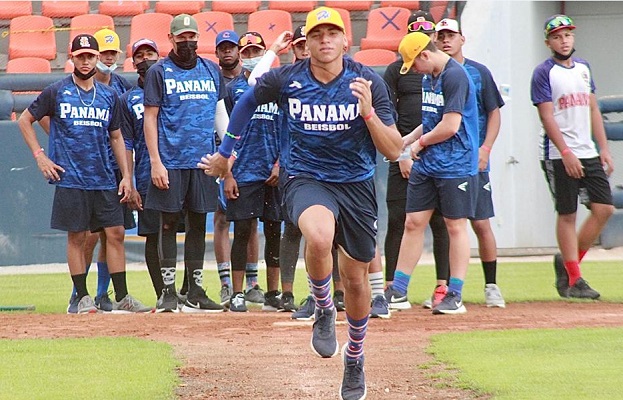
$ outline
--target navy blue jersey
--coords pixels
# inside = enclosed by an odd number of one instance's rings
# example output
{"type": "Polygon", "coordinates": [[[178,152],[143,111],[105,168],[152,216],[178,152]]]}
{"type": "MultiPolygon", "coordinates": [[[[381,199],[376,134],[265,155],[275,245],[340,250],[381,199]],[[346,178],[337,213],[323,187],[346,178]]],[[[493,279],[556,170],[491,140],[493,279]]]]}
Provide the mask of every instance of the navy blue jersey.
{"type": "Polygon", "coordinates": [[[122,118],[121,129],[127,150],[134,150],[134,172],[137,191],[142,194],[146,193],[151,180],[151,170],[149,154],[146,146],[143,127],[144,104],[143,106],[144,91],[141,87],[135,86],[121,96],[121,107],[120,107],[122,118]]]}
{"type": "Polygon", "coordinates": [[[357,98],[352,95],[349,85],[354,78],[361,77],[371,81],[373,105],[379,118],[388,126],[394,124],[393,111],[386,84],[378,74],[349,57],[343,57],[343,71],[332,81],[326,84],[316,81],[311,72],[309,59],[290,65],[271,70],[261,77],[254,89],[255,100],[260,104],[275,101],[283,112],[286,120],[286,131],[290,135],[287,171],[290,176],[307,175],[321,181],[342,183],[365,181],[373,176],[376,163],[376,150],[366,125],[360,115],[357,98]]]}
{"type": "Polygon", "coordinates": [[[64,169],[59,182],[51,182],[61,187],[88,190],[108,190],[117,188],[115,176],[110,160],[108,149],[110,145],[110,132],[120,128],[119,101],[117,94],[110,87],[94,81],[94,87],[87,92],[77,86],[71,75],[45,88],[28,109],[35,119],[39,120],[46,116],[50,116],[49,149],[49,158],[64,169]]]}
{"type": "Polygon", "coordinates": [[[197,163],[204,154],[215,152],[214,127],[214,117],[218,100],[226,98],[226,90],[223,77],[217,65],[211,61],[202,58],[198,59],[196,67],[188,70],[176,66],[170,58],[166,57],[148,69],[144,85],[144,105],[159,107],[158,122],[158,140],[160,157],[164,166],[169,169],[197,169],[197,163]]]}
{"type": "Polygon", "coordinates": [[[430,75],[425,75],[422,81],[423,94],[422,99],[422,117],[424,134],[430,132],[442,120],[444,113],[458,113],[462,115],[461,123],[458,132],[443,142],[426,147],[420,154],[420,159],[413,163],[413,170],[425,175],[440,178],[458,178],[478,173],[478,154],[479,144],[478,121],[478,112],[475,87],[466,70],[454,59],[449,59],[444,69],[438,77],[434,78],[430,75]]]}
{"type": "Polygon", "coordinates": [[[120,96],[132,88],[132,85],[123,77],[114,73],[110,73],[110,79],[109,86],[115,90],[119,96],[120,96]]]}
{"type": "MultiPolygon", "coordinates": [[[[241,139],[236,144],[234,149],[238,155],[232,169],[232,173],[238,184],[242,184],[263,181],[269,178],[274,164],[279,156],[278,132],[282,126],[281,118],[282,113],[274,102],[261,104],[256,109],[251,120],[247,125],[241,139]]],[[[228,96],[228,110],[231,114],[233,106],[250,87],[244,72],[227,84],[228,96]]]]}

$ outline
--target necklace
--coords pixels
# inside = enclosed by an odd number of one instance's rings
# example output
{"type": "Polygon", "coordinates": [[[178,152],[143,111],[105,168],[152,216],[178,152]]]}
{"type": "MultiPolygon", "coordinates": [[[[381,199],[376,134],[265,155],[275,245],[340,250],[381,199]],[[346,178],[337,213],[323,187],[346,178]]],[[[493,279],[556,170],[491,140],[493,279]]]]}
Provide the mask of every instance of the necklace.
{"type": "Polygon", "coordinates": [[[93,105],[96,97],[96,86],[94,83],[93,87],[93,91],[94,91],[92,100],[89,104],[85,103],[81,97],[80,90],[79,86],[76,84],[75,80],[76,79],[72,77],[72,80],[77,91],[78,96],[80,101],[84,106],[89,107],[93,105]]]}

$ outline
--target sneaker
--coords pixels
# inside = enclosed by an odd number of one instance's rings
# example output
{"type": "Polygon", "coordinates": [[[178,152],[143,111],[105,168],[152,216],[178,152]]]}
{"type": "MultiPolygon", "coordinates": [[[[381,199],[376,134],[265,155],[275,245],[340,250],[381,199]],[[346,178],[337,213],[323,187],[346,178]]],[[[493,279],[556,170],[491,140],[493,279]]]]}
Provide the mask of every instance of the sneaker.
{"type": "Polygon", "coordinates": [[[230,301],[233,292],[232,288],[229,285],[225,284],[221,286],[220,295],[220,304],[224,306],[226,306],[230,301]]]}
{"type": "Polygon", "coordinates": [[[283,312],[294,312],[298,309],[297,308],[294,301],[294,297],[292,292],[283,292],[281,297],[281,301],[280,306],[278,311],[283,312]]]}
{"type": "Polygon", "coordinates": [[[281,304],[281,293],[277,290],[272,291],[268,291],[265,295],[265,301],[262,307],[262,311],[277,312],[281,304]]]}
{"type": "Polygon", "coordinates": [[[335,307],[338,312],[342,312],[345,311],[344,296],[344,292],[341,290],[335,290],[333,298],[333,300],[335,307]]]}
{"type": "Polygon", "coordinates": [[[307,320],[305,321],[313,320],[315,316],[315,300],[312,295],[309,295],[301,304],[297,311],[293,313],[291,318],[297,320],[307,320]]]}
{"type": "Polygon", "coordinates": [[[188,297],[187,292],[186,294],[182,294],[178,292],[177,294],[176,292],[177,302],[177,309],[181,311],[188,297]]]}
{"type": "Polygon", "coordinates": [[[567,273],[561,253],[559,253],[554,256],[554,266],[556,279],[555,286],[560,297],[564,298],[568,297],[569,281],[568,273],[567,273]]]}
{"type": "Polygon", "coordinates": [[[77,308],[77,314],[91,313],[95,313],[97,312],[97,308],[96,308],[93,300],[90,295],[85,295],[79,300],[77,308]]]}
{"type": "Polygon", "coordinates": [[[386,319],[390,318],[391,314],[387,301],[383,295],[376,295],[372,301],[370,315],[370,317],[375,318],[381,318],[386,319]]]}
{"type": "Polygon", "coordinates": [[[113,313],[147,313],[152,311],[152,308],[144,305],[140,301],[129,294],[127,294],[121,301],[117,302],[116,301],[112,302],[113,309],[112,310],[113,313]]]}
{"type": "Polygon", "coordinates": [[[347,343],[342,347],[342,352],[344,363],[344,371],[343,380],[340,386],[340,393],[339,395],[341,400],[362,400],[366,398],[367,393],[367,389],[365,381],[364,360],[363,354],[358,360],[347,360],[346,353],[346,349],[347,343]]]}
{"type": "Polygon", "coordinates": [[[230,308],[229,306],[230,311],[235,312],[247,312],[248,310],[246,305],[245,298],[244,294],[241,292],[237,292],[232,295],[230,299],[230,308]]]}
{"type": "Polygon", "coordinates": [[[113,304],[109,296],[109,293],[106,293],[101,296],[96,296],[94,300],[94,303],[96,307],[99,311],[106,312],[111,312],[113,309],[113,304]]]}
{"type": "Polygon", "coordinates": [[[156,309],[156,313],[169,312],[175,313],[179,312],[178,303],[178,298],[176,293],[174,289],[165,287],[162,292],[161,297],[157,300],[156,309]]]}
{"type": "Polygon", "coordinates": [[[336,335],[335,323],[337,318],[337,311],[333,308],[322,309],[320,308],[316,308],[315,313],[315,321],[313,324],[313,328],[311,342],[311,346],[314,353],[323,358],[329,358],[335,356],[339,350],[339,346],[336,335]]]}
{"type": "Polygon", "coordinates": [[[79,300],[75,294],[72,294],[69,301],[67,309],[67,314],[77,314],[78,312],[78,308],[79,300]]]}
{"type": "Polygon", "coordinates": [[[432,308],[432,313],[436,315],[441,314],[462,314],[468,312],[464,306],[460,297],[456,292],[452,291],[447,293],[440,304],[432,308]]]}
{"type": "Polygon", "coordinates": [[[407,295],[403,295],[394,289],[393,285],[388,285],[386,289],[384,294],[385,298],[389,305],[389,309],[398,309],[396,310],[410,309],[411,305],[408,300],[407,295]]]}
{"type": "Polygon", "coordinates": [[[503,297],[499,288],[496,284],[486,284],[484,289],[485,293],[485,303],[487,307],[492,307],[505,308],[505,302],[503,297]]]}
{"type": "Polygon", "coordinates": [[[435,288],[431,297],[426,299],[422,304],[423,308],[431,309],[441,303],[447,292],[447,285],[437,285],[435,288]]]}
{"type": "Polygon", "coordinates": [[[208,297],[203,289],[199,287],[195,287],[189,291],[187,300],[181,310],[182,312],[187,313],[215,313],[224,311],[224,307],[214,301],[208,297]]]}
{"type": "Polygon", "coordinates": [[[246,303],[264,304],[265,300],[265,296],[263,291],[260,287],[259,285],[256,285],[251,288],[246,290],[244,295],[246,303]]]}
{"type": "Polygon", "coordinates": [[[600,293],[591,288],[588,284],[589,283],[582,278],[579,278],[573,286],[569,287],[567,293],[567,297],[589,299],[597,299],[600,297],[600,293]]]}

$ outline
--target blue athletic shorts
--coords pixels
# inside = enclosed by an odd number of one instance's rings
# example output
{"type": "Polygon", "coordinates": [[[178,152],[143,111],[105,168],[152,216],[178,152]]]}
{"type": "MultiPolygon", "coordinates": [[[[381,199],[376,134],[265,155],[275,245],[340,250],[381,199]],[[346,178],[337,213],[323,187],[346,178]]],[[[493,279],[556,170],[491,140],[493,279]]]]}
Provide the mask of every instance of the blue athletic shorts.
{"type": "Polygon", "coordinates": [[[165,190],[160,190],[151,182],[148,188],[147,197],[145,204],[145,208],[166,212],[178,212],[184,209],[192,211],[196,213],[206,213],[215,211],[218,197],[218,186],[216,183],[215,178],[207,175],[201,169],[184,169],[180,170],[172,169],[168,170],[169,182],[169,189],[165,190]]]}
{"type": "Polygon", "coordinates": [[[478,175],[456,178],[436,178],[416,173],[412,170],[410,176],[407,191],[406,213],[430,210],[438,208],[442,216],[450,219],[473,218],[476,203],[478,175]]]}
{"type": "Polygon", "coordinates": [[[78,232],[89,231],[96,232],[104,228],[118,226],[123,226],[123,212],[116,189],[108,190],[97,190],[91,191],[79,189],[56,187],[53,202],[51,221],[51,228],[69,232],[78,232]]]}
{"type": "Polygon", "coordinates": [[[255,182],[243,185],[238,187],[239,195],[237,199],[227,201],[226,217],[228,221],[236,221],[254,218],[259,218],[263,221],[281,221],[281,204],[279,191],[277,187],[267,185],[263,182],[255,182]]]}
{"type": "Polygon", "coordinates": [[[492,198],[492,194],[490,180],[488,172],[480,172],[477,176],[477,201],[474,216],[471,220],[485,220],[494,217],[494,210],[492,198]]]}

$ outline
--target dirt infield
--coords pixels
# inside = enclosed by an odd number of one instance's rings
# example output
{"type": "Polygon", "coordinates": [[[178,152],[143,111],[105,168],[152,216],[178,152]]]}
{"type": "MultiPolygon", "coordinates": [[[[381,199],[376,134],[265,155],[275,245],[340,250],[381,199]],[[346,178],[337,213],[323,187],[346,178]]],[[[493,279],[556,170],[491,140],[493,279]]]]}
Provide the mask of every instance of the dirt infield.
{"type": "MultiPolygon", "coordinates": [[[[309,345],[311,324],[291,320],[289,314],[252,311],[245,314],[226,313],[214,315],[160,314],[136,315],[41,315],[5,313],[0,315],[0,338],[29,338],[92,337],[95,331],[100,336],[129,336],[170,343],[183,364],[179,371],[182,383],[177,391],[178,397],[184,399],[336,399],[342,375],[341,358],[321,359],[313,355],[309,345]]],[[[598,302],[578,303],[556,301],[545,303],[523,303],[509,304],[506,309],[488,309],[481,305],[468,305],[468,314],[458,316],[432,316],[430,311],[418,307],[393,314],[391,320],[371,320],[366,341],[366,369],[369,399],[485,399],[489,397],[451,388],[450,382],[431,379],[431,374],[443,367],[419,368],[424,364],[431,365],[432,357],[425,352],[430,336],[439,332],[523,328],[608,327],[623,326],[623,315],[620,304],[598,302]]],[[[338,320],[338,338],[341,344],[346,340],[345,314],[340,313],[338,320]]]]}

